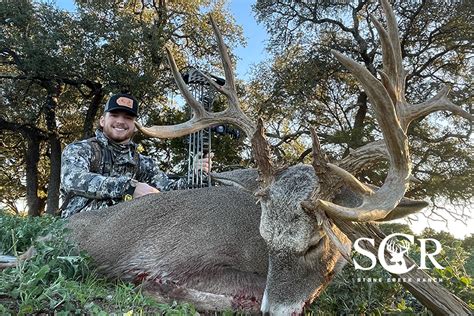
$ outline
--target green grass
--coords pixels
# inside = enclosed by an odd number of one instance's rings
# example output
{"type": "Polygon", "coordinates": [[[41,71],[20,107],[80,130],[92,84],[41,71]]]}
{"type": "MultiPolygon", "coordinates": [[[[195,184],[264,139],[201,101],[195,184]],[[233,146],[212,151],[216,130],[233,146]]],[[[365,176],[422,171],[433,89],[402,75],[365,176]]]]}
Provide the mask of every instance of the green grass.
{"type": "Polygon", "coordinates": [[[188,315],[197,313],[193,307],[187,304],[160,304],[141,293],[140,288],[132,284],[121,281],[110,281],[100,276],[92,267],[89,257],[83,253],[79,254],[74,252],[72,245],[68,243],[64,237],[66,233],[61,220],[48,216],[29,218],[0,214],[0,253],[8,255],[18,255],[27,250],[30,245],[34,244],[38,253],[30,260],[22,262],[16,267],[8,268],[0,271],[0,315],[16,314],[20,315],[44,313],[54,313],[58,315],[83,314],[105,315],[112,314],[140,315],[145,314],[188,315]],[[48,241],[36,241],[37,237],[49,234],[55,237],[48,241]]]}

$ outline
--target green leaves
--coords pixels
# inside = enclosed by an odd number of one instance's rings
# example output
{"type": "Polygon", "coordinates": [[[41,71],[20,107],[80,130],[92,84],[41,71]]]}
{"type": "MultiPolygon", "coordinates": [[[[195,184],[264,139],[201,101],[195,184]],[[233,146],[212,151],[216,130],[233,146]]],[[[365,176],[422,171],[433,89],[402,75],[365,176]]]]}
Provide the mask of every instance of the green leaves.
{"type": "Polygon", "coordinates": [[[472,285],[472,278],[470,278],[466,276],[461,276],[463,277],[460,277],[459,281],[465,285],[468,286],[472,285]]]}

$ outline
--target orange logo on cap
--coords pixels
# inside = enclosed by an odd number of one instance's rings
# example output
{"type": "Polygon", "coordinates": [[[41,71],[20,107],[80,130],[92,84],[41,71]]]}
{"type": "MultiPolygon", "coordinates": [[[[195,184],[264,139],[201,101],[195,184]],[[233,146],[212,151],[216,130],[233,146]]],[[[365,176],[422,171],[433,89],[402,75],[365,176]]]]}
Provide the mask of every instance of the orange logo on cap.
{"type": "Polygon", "coordinates": [[[129,98],[125,97],[119,97],[116,101],[116,102],[118,105],[130,108],[133,108],[133,100],[129,98]]]}

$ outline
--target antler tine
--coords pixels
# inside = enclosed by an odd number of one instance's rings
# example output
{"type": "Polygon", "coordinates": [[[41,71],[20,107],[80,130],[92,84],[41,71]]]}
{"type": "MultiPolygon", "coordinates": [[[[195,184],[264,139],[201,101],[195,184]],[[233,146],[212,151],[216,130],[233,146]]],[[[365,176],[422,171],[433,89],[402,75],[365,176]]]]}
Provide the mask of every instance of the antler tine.
{"type": "Polygon", "coordinates": [[[382,6],[386,17],[387,17],[387,30],[384,29],[378,20],[371,15],[370,18],[377,30],[382,46],[383,67],[383,71],[379,71],[382,78],[382,81],[393,101],[405,101],[405,93],[404,95],[405,86],[406,72],[403,67],[402,62],[402,57],[397,22],[393,11],[387,0],[380,0],[382,6]]]}
{"type": "MultiPolygon", "coordinates": [[[[319,189],[328,184],[329,180],[329,176],[327,172],[328,166],[328,160],[326,156],[322,150],[321,151],[320,141],[315,128],[311,126],[310,130],[312,141],[312,157],[313,155],[312,163],[313,169],[314,169],[319,181],[319,189]]],[[[313,192],[313,196],[315,196],[316,192],[313,192]]]]}
{"type": "Polygon", "coordinates": [[[327,157],[321,148],[320,141],[318,136],[314,127],[310,126],[310,130],[312,141],[312,154],[313,156],[312,165],[318,178],[319,185],[315,186],[311,196],[311,200],[303,201],[301,205],[309,215],[316,218],[318,224],[324,231],[329,239],[347,261],[351,263],[350,256],[350,250],[346,247],[344,242],[340,238],[346,241],[346,237],[340,237],[341,235],[334,232],[339,228],[333,226],[331,221],[324,212],[318,212],[317,207],[318,203],[313,203],[314,198],[321,197],[321,194],[325,194],[322,198],[332,198],[334,191],[332,186],[333,182],[327,170],[331,165],[328,161],[327,157]]]}
{"type": "MultiPolygon", "coordinates": [[[[397,95],[404,104],[400,106],[405,108],[405,117],[401,118],[402,122],[402,128],[407,129],[410,122],[418,118],[436,111],[445,110],[453,113],[471,121],[474,121],[474,116],[453,103],[446,97],[449,91],[449,87],[443,87],[439,93],[429,101],[413,105],[409,104],[405,104],[404,94],[405,86],[406,72],[403,68],[402,63],[401,44],[400,46],[399,34],[395,15],[388,1],[386,0],[380,0],[382,6],[387,19],[387,26],[389,42],[392,48],[392,54],[388,54],[387,56],[392,56],[398,71],[393,73],[397,75],[396,85],[397,95]]],[[[379,22],[374,19],[374,23],[379,33],[382,45],[385,45],[386,39],[384,35],[380,32],[379,25],[382,31],[386,33],[381,27],[379,22]]],[[[383,73],[381,73],[382,79],[386,80],[383,73]]],[[[384,68],[386,64],[384,59],[384,68]]],[[[386,75],[390,74],[389,70],[386,75]]],[[[385,51],[383,55],[385,59],[385,51]]]]}
{"type": "Polygon", "coordinates": [[[147,127],[143,127],[137,122],[136,127],[146,135],[151,137],[168,138],[174,138],[190,134],[215,124],[229,123],[238,126],[249,137],[253,136],[256,128],[254,123],[242,110],[237,96],[230,58],[220,32],[211,16],[211,22],[219,45],[219,51],[223,64],[226,80],[224,87],[220,86],[206,74],[201,72],[201,75],[218,91],[224,94],[227,98],[230,104],[228,109],[220,112],[212,112],[206,111],[200,102],[193,97],[177,68],[176,63],[170,50],[166,47],[166,55],[176,83],[181,93],[186,101],[192,109],[192,117],[189,121],[179,124],[147,127]]]}
{"type": "Polygon", "coordinates": [[[188,88],[180,74],[173,56],[169,48],[165,47],[166,56],[172,72],[175,81],[181,93],[186,101],[192,109],[192,116],[191,120],[181,124],[166,126],[143,127],[137,121],[136,124],[137,128],[146,135],[152,137],[167,138],[171,138],[183,136],[204,128],[208,126],[206,122],[210,119],[209,115],[200,102],[196,100],[188,88]]]}
{"type": "Polygon", "coordinates": [[[190,92],[179,71],[173,56],[169,48],[165,46],[165,50],[168,62],[172,71],[173,76],[176,83],[181,93],[188,104],[192,108],[193,114],[198,117],[203,117],[206,111],[202,105],[199,101],[195,99],[191,92],[190,92]]]}
{"type": "Polygon", "coordinates": [[[446,97],[449,92],[449,87],[444,86],[436,95],[429,100],[425,102],[413,105],[408,105],[406,112],[406,122],[409,123],[414,120],[421,117],[425,116],[431,113],[436,111],[445,110],[462,117],[470,121],[474,121],[474,116],[452,102],[446,97]]]}
{"type": "Polygon", "coordinates": [[[388,34],[392,43],[393,51],[393,56],[395,60],[395,63],[398,69],[397,74],[401,77],[399,77],[403,82],[398,82],[404,86],[404,71],[402,64],[402,60],[401,47],[399,37],[398,26],[395,15],[388,1],[389,0],[379,0],[383,8],[385,15],[387,19],[387,26],[388,34]]]}
{"type": "Polygon", "coordinates": [[[263,182],[261,187],[265,187],[270,184],[273,178],[274,172],[274,168],[271,161],[270,156],[270,151],[268,142],[266,141],[264,133],[263,120],[259,117],[256,130],[251,140],[253,156],[258,167],[260,174],[260,178],[259,180],[263,182]]]}
{"type": "Polygon", "coordinates": [[[382,79],[382,82],[394,103],[403,98],[403,91],[400,90],[399,80],[400,80],[398,71],[397,61],[394,53],[394,49],[390,40],[389,35],[386,31],[382,26],[379,21],[372,16],[370,16],[371,20],[375,26],[378,32],[382,46],[383,71],[378,71],[382,79]]]}
{"type": "Polygon", "coordinates": [[[229,90],[220,85],[210,76],[204,72],[197,70],[199,74],[205,78],[207,82],[211,85],[219,92],[223,94],[229,98],[229,90]]]}
{"type": "MultiPolygon", "coordinates": [[[[315,190],[312,194],[313,198],[319,195],[319,198],[325,199],[329,197],[321,197],[318,191],[325,192],[328,188],[331,192],[331,177],[328,172],[329,170],[344,180],[344,181],[353,191],[363,195],[372,195],[374,192],[369,186],[362,183],[351,174],[340,167],[330,163],[327,157],[321,149],[319,138],[314,128],[310,126],[310,130],[312,141],[312,154],[313,156],[312,165],[318,178],[319,186],[315,186],[315,190]]],[[[333,198],[330,195],[329,198],[333,198]]]]}
{"type": "Polygon", "coordinates": [[[394,49],[390,39],[389,35],[378,20],[370,14],[370,19],[375,26],[379,36],[382,46],[382,56],[383,60],[384,72],[388,77],[388,74],[398,74],[397,59],[395,56],[394,49]]]}
{"type": "Polygon", "coordinates": [[[331,170],[334,173],[343,179],[344,181],[353,191],[363,195],[370,195],[374,194],[374,192],[370,187],[366,185],[361,182],[350,173],[343,169],[333,164],[329,163],[327,165],[331,170]]]}
{"type": "MultiPolygon", "coordinates": [[[[229,55],[221,33],[214,20],[212,16],[213,15],[209,15],[210,21],[217,40],[219,51],[221,57],[222,63],[224,69],[225,79],[226,81],[224,86],[228,88],[225,93],[229,98],[234,97],[236,98],[236,90],[234,77],[231,60],[229,55]]],[[[233,102],[231,102],[231,106],[234,106],[233,102]]]]}

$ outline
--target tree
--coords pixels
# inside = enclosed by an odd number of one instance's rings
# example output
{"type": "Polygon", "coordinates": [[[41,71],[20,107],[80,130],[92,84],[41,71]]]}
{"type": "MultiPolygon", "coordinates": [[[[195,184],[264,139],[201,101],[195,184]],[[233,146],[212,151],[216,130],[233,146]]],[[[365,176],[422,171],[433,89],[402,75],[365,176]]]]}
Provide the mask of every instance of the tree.
{"type": "MultiPolygon", "coordinates": [[[[264,23],[271,37],[267,48],[274,54],[273,60],[263,63],[256,69],[251,91],[253,104],[262,115],[272,122],[270,136],[277,136],[274,145],[284,158],[291,161],[303,161],[309,153],[307,133],[301,126],[315,125],[326,149],[336,158],[346,157],[351,151],[377,138],[380,133],[373,123],[373,115],[368,111],[366,95],[330,54],[331,48],[339,51],[365,65],[372,74],[376,75],[381,63],[375,29],[368,15],[378,15],[380,9],[378,3],[370,1],[356,1],[348,3],[297,1],[276,1],[258,0],[254,7],[258,20],[264,23]],[[286,126],[286,132],[278,134],[282,126],[286,126]]],[[[427,99],[445,83],[452,88],[451,98],[460,108],[467,109],[472,101],[472,79],[469,75],[469,65],[472,37],[472,22],[468,18],[473,8],[466,3],[458,3],[448,7],[431,2],[409,3],[403,1],[394,5],[400,26],[402,54],[410,73],[407,79],[406,92],[412,103],[427,99]]],[[[423,181],[423,185],[416,186],[407,194],[419,198],[430,197],[434,208],[446,202],[468,206],[474,195],[474,184],[468,175],[472,174],[474,166],[470,152],[473,148],[469,138],[472,126],[468,121],[450,111],[426,116],[413,124],[409,131],[414,167],[413,175],[423,181]]],[[[385,164],[378,162],[379,167],[363,171],[359,177],[369,177],[374,184],[381,183],[385,164]]],[[[453,217],[458,218],[467,215],[463,209],[458,212],[449,212],[453,217]]]]}
{"type": "MultiPolygon", "coordinates": [[[[34,130],[31,137],[24,132],[20,134],[27,142],[30,154],[26,154],[25,170],[28,209],[31,215],[38,215],[43,211],[38,206],[38,173],[46,173],[50,177],[44,186],[47,191],[47,212],[53,214],[57,212],[59,200],[59,180],[61,145],[77,138],[87,138],[92,135],[95,120],[108,92],[131,92],[142,101],[143,121],[156,111],[155,104],[166,99],[167,94],[174,89],[163,63],[163,46],[170,41],[180,45],[179,63],[183,65],[185,59],[196,58],[196,62],[208,56],[212,59],[212,45],[207,44],[211,32],[203,17],[207,11],[212,13],[221,24],[231,42],[240,39],[240,31],[229,18],[222,1],[198,1],[174,2],[167,5],[165,1],[144,5],[138,1],[110,1],[78,2],[78,13],[63,12],[48,4],[25,1],[0,4],[0,19],[3,31],[0,41],[0,88],[5,96],[1,103],[2,135],[19,131],[18,121],[34,130]],[[38,162],[47,156],[48,170],[38,170],[38,162]],[[44,152],[39,151],[43,143],[47,145],[44,152]]],[[[16,142],[12,139],[7,145],[11,146],[16,142]]]]}

